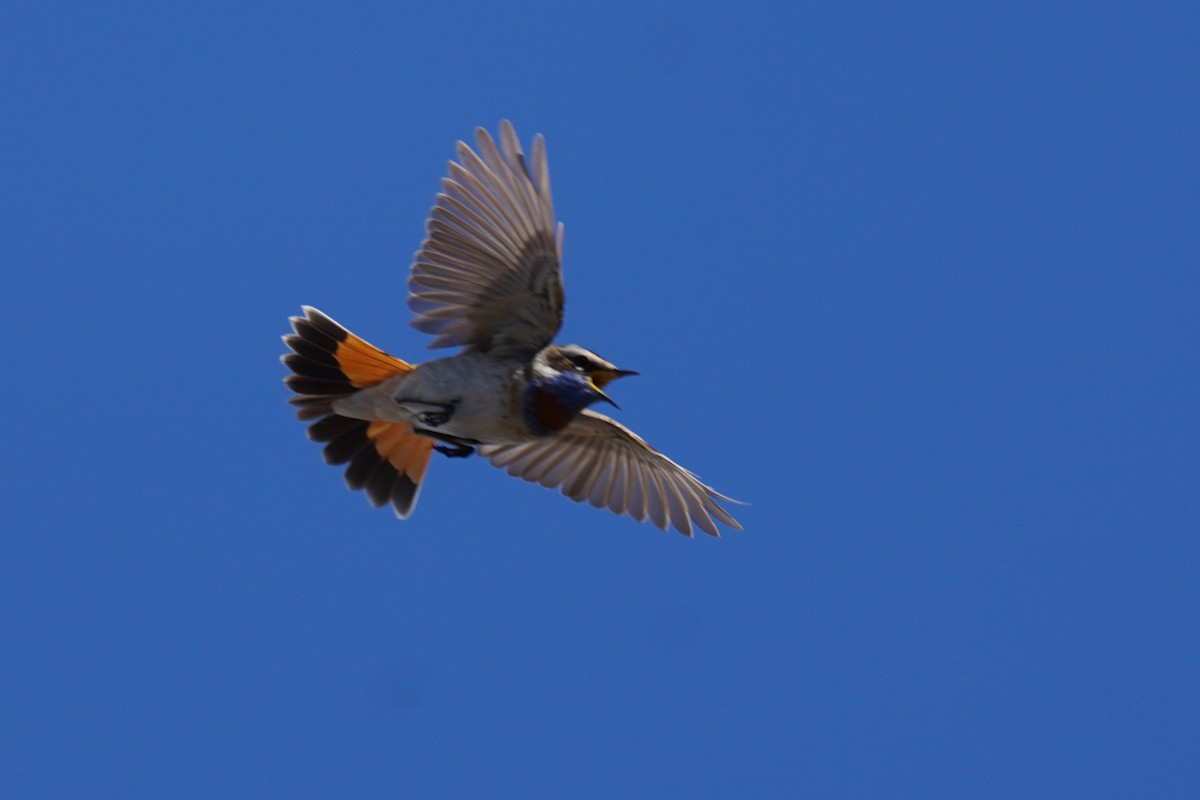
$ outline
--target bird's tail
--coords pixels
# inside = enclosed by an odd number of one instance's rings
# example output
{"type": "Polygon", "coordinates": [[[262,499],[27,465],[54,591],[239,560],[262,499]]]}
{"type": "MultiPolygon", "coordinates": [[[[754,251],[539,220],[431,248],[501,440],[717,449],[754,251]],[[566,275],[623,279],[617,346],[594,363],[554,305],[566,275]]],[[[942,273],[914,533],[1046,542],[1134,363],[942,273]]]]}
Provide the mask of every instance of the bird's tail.
{"type": "Polygon", "coordinates": [[[285,378],[286,385],[297,394],[291,400],[301,420],[315,420],[308,428],[309,439],[324,443],[324,456],[327,464],[347,464],[345,478],[350,490],[364,489],[371,504],[379,507],[391,502],[398,516],[406,519],[414,509],[435,440],[414,433],[406,423],[352,419],[333,412],[333,401],[415,369],[411,365],[365,342],[313,307],[303,307],[304,315],[290,318],[294,333],[282,337],[290,351],[281,360],[293,373],[285,378]]]}

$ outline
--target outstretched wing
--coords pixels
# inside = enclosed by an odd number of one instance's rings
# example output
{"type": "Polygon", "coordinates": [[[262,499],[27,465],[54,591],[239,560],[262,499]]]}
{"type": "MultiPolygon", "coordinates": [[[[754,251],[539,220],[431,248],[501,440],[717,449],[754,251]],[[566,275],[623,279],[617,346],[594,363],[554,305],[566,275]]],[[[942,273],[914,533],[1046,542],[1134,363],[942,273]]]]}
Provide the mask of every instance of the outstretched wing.
{"type": "Polygon", "coordinates": [[[416,254],[409,281],[409,307],[414,314],[413,327],[436,336],[430,347],[462,346],[503,356],[529,357],[550,343],[561,326],[564,300],[560,268],[562,228],[555,225],[544,139],[539,135],[534,139],[530,158],[527,162],[510,122],[500,122],[500,148],[483,128],[476,129],[477,152],[461,141],[457,145],[458,162],[451,162],[427,224],[427,237],[416,254]]]}
{"type": "Polygon", "coordinates": [[[564,495],[578,502],[587,501],[597,507],[605,507],[618,514],[628,514],[640,522],[649,518],[659,529],[666,530],[669,524],[685,535],[692,536],[694,526],[713,536],[719,536],[714,519],[732,528],[741,529],[741,525],[718,504],[718,500],[731,500],[704,484],[693,474],[654,449],[634,433],[608,417],[586,409],[558,435],[521,444],[481,446],[477,452],[511,475],[552,488],[558,487],[564,495]]]}

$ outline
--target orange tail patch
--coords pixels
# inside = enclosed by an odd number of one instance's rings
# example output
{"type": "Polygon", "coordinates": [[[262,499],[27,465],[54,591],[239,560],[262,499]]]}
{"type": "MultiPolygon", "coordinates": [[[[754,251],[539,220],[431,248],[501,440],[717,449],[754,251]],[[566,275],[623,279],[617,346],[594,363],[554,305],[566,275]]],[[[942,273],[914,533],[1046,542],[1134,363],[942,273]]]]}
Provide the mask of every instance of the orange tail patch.
{"type": "MultiPolygon", "coordinates": [[[[375,385],[396,375],[410,371],[415,367],[402,360],[390,355],[359,338],[316,309],[304,307],[305,316],[290,318],[294,332],[282,338],[292,351],[281,359],[295,374],[284,379],[288,386],[299,395],[313,397],[346,395],[360,389],[375,385]]],[[[302,405],[297,397],[293,402],[302,405]]]]}
{"type": "Polygon", "coordinates": [[[325,443],[324,454],[326,462],[332,465],[346,464],[345,479],[350,490],[364,490],[370,503],[377,508],[391,502],[399,518],[407,518],[415,507],[422,481],[432,453],[433,440],[416,434],[404,423],[358,420],[331,414],[309,426],[309,439],[325,443]]]}
{"type": "Polygon", "coordinates": [[[415,434],[405,423],[357,420],[333,414],[332,401],[411,370],[415,367],[365,342],[314,308],[304,307],[304,316],[290,318],[294,332],[283,339],[291,351],[281,359],[293,372],[284,381],[298,395],[289,401],[298,407],[297,414],[301,420],[317,420],[307,429],[311,440],[326,443],[324,454],[328,464],[348,464],[345,475],[348,488],[365,491],[370,502],[377,507],[391,503],[400,517],[407,519],[415,505],[435,440],[415,434]]]}

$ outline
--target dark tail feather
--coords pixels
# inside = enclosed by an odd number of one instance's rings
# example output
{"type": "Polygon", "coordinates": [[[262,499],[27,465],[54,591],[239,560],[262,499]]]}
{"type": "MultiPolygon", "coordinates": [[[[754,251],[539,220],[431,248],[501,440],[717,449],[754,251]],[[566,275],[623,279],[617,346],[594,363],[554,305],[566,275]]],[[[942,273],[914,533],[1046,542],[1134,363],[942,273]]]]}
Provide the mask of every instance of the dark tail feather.
{"type": "Polygon", "coordinates": [[[333,401],[413,369],[411,365],[368,344],[314,308],[304,307],[304,316],[290,318],[294,332],[282,338],[291,351],[281,359],[292,372],[284,381],[297,395],[289,400],[296,407],[299,420],[317,420],[307,429],[311,440],[325,443],[324,453],[327,464],[346,464],[346,484],[353,490],[364,489],[370,502],[377,507],[391,503],[400,517],[407,518],[414,508],[434,441],[416,434],[405,423],[359,420],[334,414],[333,401]]]}

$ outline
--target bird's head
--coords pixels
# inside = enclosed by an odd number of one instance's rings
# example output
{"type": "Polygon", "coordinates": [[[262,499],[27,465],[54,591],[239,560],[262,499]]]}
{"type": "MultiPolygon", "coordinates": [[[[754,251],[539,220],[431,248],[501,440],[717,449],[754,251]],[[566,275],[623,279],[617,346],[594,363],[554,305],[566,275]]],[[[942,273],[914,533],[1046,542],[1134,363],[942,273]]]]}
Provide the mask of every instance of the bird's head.
{"type": "Polygon", "coordinates": [[[591,397],[588,403],[602,400],[617,408],[616,404],[602,389],[615,378],[639,374],[633,371],[622,370],[594,353],[577,345],[572,344],[554,348],[547,358],[548,365],[566,379],[582,386],[591,397]]]}
{"type": "Polygon", "coordinates": [[[539,354],[532,366],[532,379],[527,389],[526,402],[526,414],[531,428],[541,436],[562,430],[583,409],[599,401],[607,402],[616,407],[616,403],[603,391],[603,387],[616,378],[637,373],[619,369],[609,362],[577,345],[549,346],[539,354]]]}

